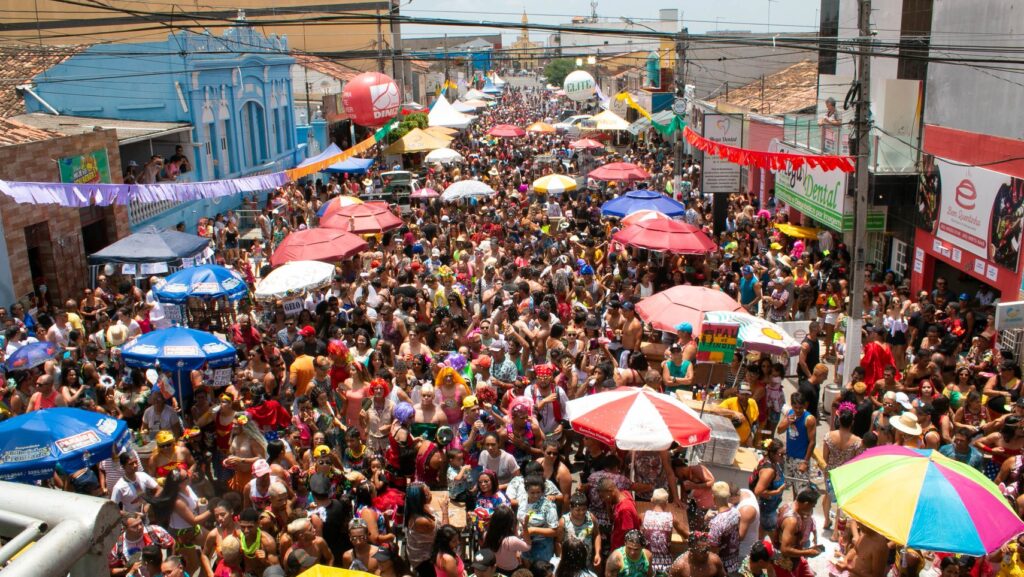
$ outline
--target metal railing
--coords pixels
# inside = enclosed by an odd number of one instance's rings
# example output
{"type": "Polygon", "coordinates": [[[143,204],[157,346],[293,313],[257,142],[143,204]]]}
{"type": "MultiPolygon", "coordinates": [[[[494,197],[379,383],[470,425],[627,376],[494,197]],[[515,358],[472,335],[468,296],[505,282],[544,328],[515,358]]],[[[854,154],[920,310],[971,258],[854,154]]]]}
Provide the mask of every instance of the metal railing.
{"type": "Polygon", "coordinates": [[[128,218],[130,226],[135,226],[156,217],[178,205],[179,201],[168,200],[152,202],[141,202],[137,200],[132,200],[128,206],[128,218]]]}
{"type": "Polygon", "coordinates": [[[785,115],[784,120],[784,131],[783,140],[788,143],[820,154],[849,154],[849,138],[854,129],[847,125],[820,125],[817,115],[785,115]]]}

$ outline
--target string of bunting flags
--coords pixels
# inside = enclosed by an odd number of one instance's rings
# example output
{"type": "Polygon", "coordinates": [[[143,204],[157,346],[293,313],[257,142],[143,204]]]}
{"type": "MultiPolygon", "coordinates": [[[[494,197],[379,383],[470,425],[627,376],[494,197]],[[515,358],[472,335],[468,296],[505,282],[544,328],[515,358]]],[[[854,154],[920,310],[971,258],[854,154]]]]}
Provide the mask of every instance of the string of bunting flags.
{"type": "Polygon", "coordinates": [[[849,156],[829,155],[810,155],[757,151],[714,142],[701,136],[687,126],[684,131],[685,139],[694,147],[706,153],[726,159],[733,163],[748,166],[753,166],[769,170],[794,170],[806,165],[812,168],[819,168],[827,171],[838,170],[848,173],[854,172],[855,167],[853,158],[849,156]]]}
{"type": "Polygon", "coordinates": [[[636,111],[642,116],[651,122],[652,127],[663,136],[667,137],[686,127],[685,119],[675,114],[670,122],[663,124],[656,122],[650,113],[634,99],[630,93],[624,91],[615,95],[615,99],[623,102],[630,108],[636,111]]]}
{"type": "Polygon", "coordinates": [[[308,166],[269,174],[213,181],[182,183],[130,184],[81,184],[69,183],[0,181],[0,192],[23,204],[53,204],[70,208],[79,208],[94,206],[127,205],[132,202],[185,201],[222,197],[248,192],[255,192],[274,189],[298,179],[320,171],[333,164],[365,152],[384,139],[396,124],[397,117],[390,121],[368,138],[334,156],[308,166]]]}

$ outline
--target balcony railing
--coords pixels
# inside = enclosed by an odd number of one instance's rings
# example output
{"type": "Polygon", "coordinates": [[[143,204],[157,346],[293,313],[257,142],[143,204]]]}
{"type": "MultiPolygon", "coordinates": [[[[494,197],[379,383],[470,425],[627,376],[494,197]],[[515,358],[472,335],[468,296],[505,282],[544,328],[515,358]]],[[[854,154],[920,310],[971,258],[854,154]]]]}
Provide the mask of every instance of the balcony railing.
{"type": "Polygon", "coordinates": [[[784,141],[792,145],[807,149],[812,152],[824,154],[849,154],[849,138],[853,128],[848,125],[819,125],[817,115],[785,115],[784,120],[784,141]]]}

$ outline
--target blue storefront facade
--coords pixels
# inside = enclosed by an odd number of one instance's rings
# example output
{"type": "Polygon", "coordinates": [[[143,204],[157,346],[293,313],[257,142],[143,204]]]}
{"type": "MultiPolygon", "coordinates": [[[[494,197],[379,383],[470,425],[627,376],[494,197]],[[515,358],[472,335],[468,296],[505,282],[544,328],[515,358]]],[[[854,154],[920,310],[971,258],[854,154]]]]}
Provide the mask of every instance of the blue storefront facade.
{"type": "MultiPolygon", "coordinates": [[[[127,44],[97,44],[34,78],[34,95],[25,95],[28,112],[52,113],[51,107],[61,114],[124,120],[189,123],[192,127],[191,140],[184,147],[193,169],[179,177],[179,181],[219,180],[279,171],[295,165],[304,155],[296,137],[290,68],[294,61],[288,54],[286,36],[265,36],[241,22],[220,35],[180,32],[169,35],[165,41],[127,44]]],[[[131,224],[133,229],[149,226],[172,227],[183,221],[187,230],[193,231],[199,218],[238,207],[242,198],[224,198],[216,202],[204,200],[153,207],[145,219],[131,224]]]]}

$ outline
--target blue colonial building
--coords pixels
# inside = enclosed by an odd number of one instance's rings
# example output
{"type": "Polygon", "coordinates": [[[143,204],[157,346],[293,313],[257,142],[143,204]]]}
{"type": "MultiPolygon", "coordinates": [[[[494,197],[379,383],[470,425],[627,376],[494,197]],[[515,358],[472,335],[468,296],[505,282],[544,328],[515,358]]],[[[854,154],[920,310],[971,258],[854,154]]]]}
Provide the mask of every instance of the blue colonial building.
{"type": "MultiPolygon", "coordinates": [[[[141,167],[154,153],[169,159],[180,145],[193,170],[179,176],[179,181],[217,180],[279,171],[293,166],[301,159],[305,142],[297,144],[290,69],[295,60],[288,53],[286,37],[274,35],[266,37],[244,22],[244,15],[235,26],[221,34],[177,32],[160,42],[96,44],[35,77],[31,92],[24,93],[28,112],[137,122],[142,128],[157,123],[175,123],[192,127],[171,136],[121,142],[122,166],[135,162],[141,167]]],[[[132,208],[131,228],[153,225],[167,228],[184,221],[188,230],[194,230],[198,219],[239,206],[241,197],[185,203],[160,203],[132,208]]]]}

